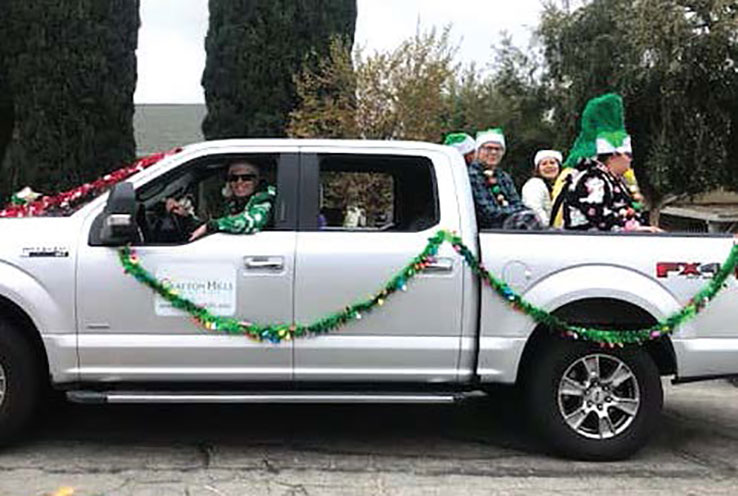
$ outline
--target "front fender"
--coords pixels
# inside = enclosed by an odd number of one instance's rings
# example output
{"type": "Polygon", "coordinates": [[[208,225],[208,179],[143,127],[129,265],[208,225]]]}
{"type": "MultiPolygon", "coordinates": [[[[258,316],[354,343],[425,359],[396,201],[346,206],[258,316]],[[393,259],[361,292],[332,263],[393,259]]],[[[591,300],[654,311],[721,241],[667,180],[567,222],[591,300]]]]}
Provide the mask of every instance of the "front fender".
{"type": "Polygon", "coordinates": [[[8,263],[0,262],[0,296],[8,300],[25,312],[40,332],[51,332],[64,328],[64,312],[45,289],[41,282],[28,273],[8,263]]]}
{"type": "Polygon", "coordinates": [[[59,299],[55,299],[44,283],[20,268],[0,261],[0,298],[7,300],[27,316],[34,326],[44,344],[44,351],[47,357],[50,373],[54,382],[64,382],[76,380],[77,359],[76,348],[76,325],[74,319],[74,286],[71,274],[65,292],[60,292],[59,299]]]}

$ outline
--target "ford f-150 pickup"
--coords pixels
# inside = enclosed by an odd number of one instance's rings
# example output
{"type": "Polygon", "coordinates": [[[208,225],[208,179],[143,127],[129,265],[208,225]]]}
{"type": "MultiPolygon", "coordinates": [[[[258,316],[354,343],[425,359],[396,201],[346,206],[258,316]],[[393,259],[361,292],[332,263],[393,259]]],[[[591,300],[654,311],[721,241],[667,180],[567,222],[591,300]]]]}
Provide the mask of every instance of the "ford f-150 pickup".
{"type": "Polygon", "coordinates": [[[0,440],[8,441],[31,415],[49,383],[73,401],[121,403],[148,402],[454,402],[486,391],[494,384],[520,385],[534,424],[548,442],[563,455],[591,459],[613,459],[628,456],[642,446],[656,426],[662,403],[661,376],[680,382],[738,374],[738,287],[732,275],[705,309],[670,332],[624,346],[599,344],[551,329],[486,284],[450,243],[440,244],[434,256],[423,259],[414,278],[393,294],[375,298],[372,312],[354,315],[330,332],[289,335],[298,323],[310,323],[370,296],[420,252],[440,229],[450,232],[513,294],[572,326],[621,330],[649,328],[683,308],[715,276],[735,242],[727,235],[478,230],[466,167],[460,155],[450,147],[410,142],[278,140],[226,140],[187,146],[65,215],[0,219],[0,440]],[[214,233],[190,242],[181,221],[162,207],[168,198],[186,198],[195,219],[205,220],[218,212],[226,167],[235,160],[245,160],[260,167],[264,181],[277,189],[271,220],[263,231],[249,235],[214,233]],[[222,318],[234,317],[252,323],[280,323],[290,340],[255,340],[206,326],[122,269],[120,248],[130,245],[140,265],[168,288],[222,318]]]}

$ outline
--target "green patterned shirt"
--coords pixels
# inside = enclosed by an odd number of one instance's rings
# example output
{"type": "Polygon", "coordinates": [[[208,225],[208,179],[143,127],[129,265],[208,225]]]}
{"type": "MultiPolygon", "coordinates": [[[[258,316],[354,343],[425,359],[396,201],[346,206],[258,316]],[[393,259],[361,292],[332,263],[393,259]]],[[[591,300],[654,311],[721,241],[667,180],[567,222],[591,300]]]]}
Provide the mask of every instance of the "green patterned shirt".
{"type": "Polygon", "coordinates": [[[262,230],[268,223],[271,217],[273,205],[276,195],[276,189],[272,186],[268,186],[266,190],[257,192],[250,197],[244,206],[240,208],[238,203],[235,199],[231,199],[226,206],[226,215],[222,217],[210,220],[207,224],[207,228],[208,232],[222,232],[234,234],[252,234],[262,230]]]}

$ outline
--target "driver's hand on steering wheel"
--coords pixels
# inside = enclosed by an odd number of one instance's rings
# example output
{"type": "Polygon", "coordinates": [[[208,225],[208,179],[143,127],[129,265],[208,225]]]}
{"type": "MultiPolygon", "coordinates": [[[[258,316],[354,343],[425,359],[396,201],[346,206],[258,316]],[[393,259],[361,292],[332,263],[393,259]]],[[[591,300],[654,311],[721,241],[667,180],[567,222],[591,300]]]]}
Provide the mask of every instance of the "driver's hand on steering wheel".
{"type": "Polygon", "coordinates": [[[188,216],[187,210],[181,205],[179,201],[178,201],[173,198],[167,198],[165,202],[165,208],[168,213],[173,214],[184,217],[188,216]]]}

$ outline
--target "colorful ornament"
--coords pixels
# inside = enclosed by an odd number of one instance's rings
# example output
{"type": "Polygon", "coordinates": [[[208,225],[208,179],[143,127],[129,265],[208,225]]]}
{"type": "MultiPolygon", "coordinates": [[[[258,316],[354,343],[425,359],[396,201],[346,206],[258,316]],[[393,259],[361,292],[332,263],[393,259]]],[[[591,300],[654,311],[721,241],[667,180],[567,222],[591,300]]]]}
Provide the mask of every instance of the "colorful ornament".
{"type": "Polygon", "coordinates": [[[504,194],[496,176],[494,170],[485,169],[482,172],[485,177],[485,180],[490,192],[497,202],[499,204],[504,207],[509,206],[509,201],[504,194]]]}

